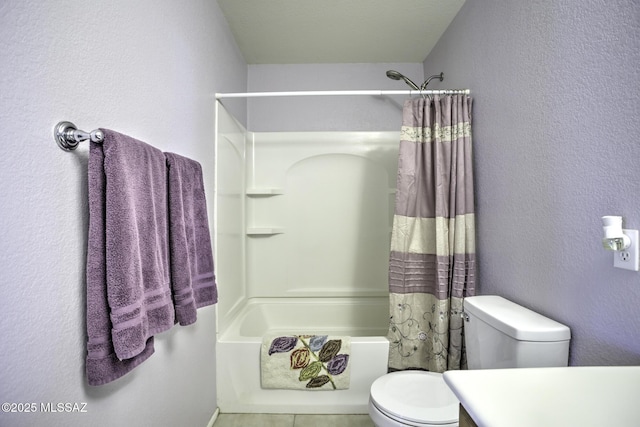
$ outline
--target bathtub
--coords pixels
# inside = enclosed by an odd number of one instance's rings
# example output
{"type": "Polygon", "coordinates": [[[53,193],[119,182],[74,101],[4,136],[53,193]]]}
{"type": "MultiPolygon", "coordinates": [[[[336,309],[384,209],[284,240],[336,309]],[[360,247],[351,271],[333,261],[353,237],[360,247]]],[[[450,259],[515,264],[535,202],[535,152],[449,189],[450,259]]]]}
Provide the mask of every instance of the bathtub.
{"type": "Polygon", "coordinates": [[[388,297],[346,297],[342,298],[255,298],[244,301],[225,330],[218,333],[216,356],[217,360],[217,389],[218,407],[222,413],[366,414],[370,386],[374,380],[387,372],[389,343],[386,338],[389,314],[388,297]],[[260,346],[264,335],[273,333],[292,334],[322,334],[351,336],[351,380],[349,389],[333,391],[309,391],[262,389],[260,382],[260,346]]]}

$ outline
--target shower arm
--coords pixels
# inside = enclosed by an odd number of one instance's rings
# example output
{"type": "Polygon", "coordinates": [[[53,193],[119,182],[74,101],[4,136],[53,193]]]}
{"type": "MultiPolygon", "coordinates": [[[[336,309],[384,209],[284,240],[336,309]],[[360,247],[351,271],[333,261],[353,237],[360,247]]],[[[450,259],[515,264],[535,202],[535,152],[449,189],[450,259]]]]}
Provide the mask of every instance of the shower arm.
{"type": "Polygon", "coordinates": [[[442,82],[444,76],[442,71],[441,73],[437,75],[433,75],[428,78],[420,87],[421,92],[422,91],[425,90],[427,86],[432,79],[437,78],[442,82]]]}

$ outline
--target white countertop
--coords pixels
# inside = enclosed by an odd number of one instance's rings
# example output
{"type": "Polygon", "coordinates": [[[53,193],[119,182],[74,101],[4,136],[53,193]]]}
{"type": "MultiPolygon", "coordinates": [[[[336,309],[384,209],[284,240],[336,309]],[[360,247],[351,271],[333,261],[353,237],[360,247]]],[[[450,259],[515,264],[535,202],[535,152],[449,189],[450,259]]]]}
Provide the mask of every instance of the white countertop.
{"type": "Polygon", "coordinates": [[[451,371],[444,372],[444,379],[479,427],[605,427],[640,426],[640,366],[627,367],[591,367],[535,368],[451,371]]]}

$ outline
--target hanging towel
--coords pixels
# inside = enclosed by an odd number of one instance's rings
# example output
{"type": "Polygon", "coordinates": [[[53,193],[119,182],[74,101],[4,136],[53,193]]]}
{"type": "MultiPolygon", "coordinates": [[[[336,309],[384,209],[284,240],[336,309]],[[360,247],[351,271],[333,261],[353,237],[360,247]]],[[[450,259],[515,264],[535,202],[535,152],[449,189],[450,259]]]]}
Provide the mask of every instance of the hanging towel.
{"type": "Polygon", "coordinates": [[[214,272],[213,259],[201,165],[195,161],[173,153],[165,153],[168,172],[169,224],[169,237],[171,272],[171,284],[177,321],[182,325],[188,325],[197,321],[196,309],[217,303],[218,298],[214,272]]]}
{"type": "Polygon", "coordinates": [[[153,352],[153,335],[171,328],[175,319],[170,287],[167,233],[167,198],[166,163],[162,152],[140,141],[104,128],[105,139],[103,144],[91,143],[89,161],[89,222],[87,264],[87,332],[88,336],[86,369],[89,385],[101,385],[119,378],[147,359],[153,352]]]}
{"type": "Polygon", "coordinates": [[[267,389],[324,390],[335,390],[348,389],[350,385],[350,337],[346,336],[311,335],[295,335],[271,335],[263,337],[261,348],[261,387],[267,389]]]}

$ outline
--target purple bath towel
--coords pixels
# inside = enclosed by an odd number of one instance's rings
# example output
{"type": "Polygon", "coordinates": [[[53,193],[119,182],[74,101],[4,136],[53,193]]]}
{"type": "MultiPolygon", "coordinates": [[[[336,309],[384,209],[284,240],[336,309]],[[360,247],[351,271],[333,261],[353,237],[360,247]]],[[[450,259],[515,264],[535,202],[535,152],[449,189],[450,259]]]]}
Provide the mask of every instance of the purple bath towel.
{"type": "Polygon", "coordinates": [[[168,170],[169,226],[170,237],[171,283],[177,321],[182,325],[189,325],[196,321],[196,309],[216,303],[218,299],[208,221],[207,210],[201,166],[198,162],[173,153],[165,153],[168,170]]]}
{"type": "Polygon", "coordinates": [[[105,139],[103,144],[91,143],[89,161],[89,222],[87,264],[87,332],[88,336],[86,369],[89,385],[101,385],[119,378],[147,359],[153,352],[153,335],[171,328],[175,319],[170,287],[167,230],[167,187],[165,158],[162,152],[140,141],[104,128],[105,139]]]}

